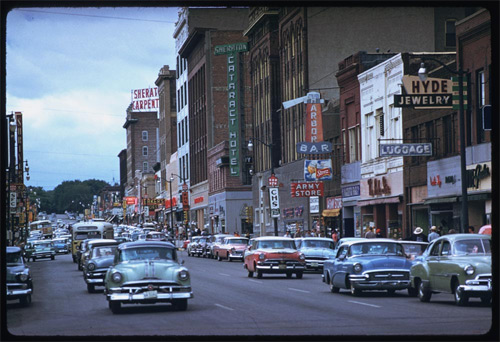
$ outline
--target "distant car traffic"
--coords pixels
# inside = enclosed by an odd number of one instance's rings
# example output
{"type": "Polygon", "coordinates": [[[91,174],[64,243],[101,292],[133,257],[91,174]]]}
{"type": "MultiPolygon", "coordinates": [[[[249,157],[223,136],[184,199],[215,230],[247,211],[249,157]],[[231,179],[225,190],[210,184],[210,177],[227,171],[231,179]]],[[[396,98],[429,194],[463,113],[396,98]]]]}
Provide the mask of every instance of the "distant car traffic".
{"type": "Polygon", "coordinates": [[[290,279],[294,273],[298,279],[303,278],[303,273],[305,269],[305,255],[297,250],[293,239],[285,237],[259,237],[252,240],[252,245],[248,247],[244,257],[244,267],[248,272],[248,277],[252,277],[255,272],[258,278],[262,278],[264,273],[277,274],[284,274],[290,279]]]}
{"type": "Polygon", "coordinates": [[[29,252],[26,256],[27,259],[32,258],[33,262],[37,259],[50,258],[51,260],[55,260],[56,252],[55,248],[51,240],[39,240],[30,242],[31,246],[27,247],[29,252]]]}
{"type": "Polygon", "coordinates": [[[214,252],[215,256],[218,261],[223,261],[221,260],[226,259],[231,262],[234,258],[243,261],[243,254],[246,249],[248,245],[248,238],[241,237],[237,237],[231,236],[233,237],[225,237],[222,243],[215,248],[214,247],[214,252]]]}
{"type": "Polygon", "coordinates": [[[55,238],[52,240],[56,253],[61,253],[68,254],[70,250],[69,244],[67,238],[55,238]]]}
{"type": "Polygon", "coordinates": [[[332,258],[336,255],[334,251],[335,245],[334,240],[329,238],[315,237],[303,237],[295,240],[300,242],[300,247],[297,249],[305,255],[306,270],[311,271],[322,271],[323,267],[324,261],[332,258]]]}
{"type": "Polygon", "coordinates": [[[31,274],[29,269],[24,262],[21,249],[18,247],[9,247],[6,248],[6,269],[7,267],[6,280],[7,300],[12,300],[19,299],[21,305],[26,306],[31,305],[31,296],[33,292],[33,284],[31,274]]]}
{"type": "Polygon", "coordinates": [[[442,292],[453,294],[456,305],[466,305],[470,297],[479,297],[483,303],[490,303],[492,297],[491,236],[482,234],[453,234],[443,236],[432,241],[423,255],[411,268],[411,277],[412,287],[418,290],[418,298],[423,302],[429,302],[433,293],[442,292]]]}
{"type": "Polygon", "coordinates": [[[152,304],[160,302],[171,303],[175,309],[182,311],[186,310],[188,306],[188,299],[193,297],[189,273],[186,267],[182,266],[183,262],[179,263],[175,246],[169,242],[151,241],[139,241],[135,242],[122,243],[118,247],[113,264],[107,271],[104,282],[105,286],[104,292],[110,308],[113,313],[119,313],[122,304],[152,304]]]}

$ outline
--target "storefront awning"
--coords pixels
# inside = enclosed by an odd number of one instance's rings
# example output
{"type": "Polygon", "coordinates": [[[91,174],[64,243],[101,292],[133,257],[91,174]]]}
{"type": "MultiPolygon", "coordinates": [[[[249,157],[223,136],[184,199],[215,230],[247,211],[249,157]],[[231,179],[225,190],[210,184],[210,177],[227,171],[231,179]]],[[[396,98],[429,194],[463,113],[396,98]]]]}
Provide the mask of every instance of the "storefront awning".
{"type": "Polygon", "coordinates": [[[392,197],[388,197],[380,198],[365,200],[358,200],[358,206],[378,205],[379,204],[399,203],[400,203],[400,196],[394,196],[392,197]]]}
{"type": "Polygon", "coordinates": [[[327,217],[335,217],[340,215],[340,209],[326,209],[322,211],[322,216],[327,217]]]}
{"type": "Polygon", "coordinates": [[[454,196],[450,197],[432,198],[425,199],[424,204],[426,205],[430,204],[449,203],[453,203],[457,202],[457,196],[454,196]]]}

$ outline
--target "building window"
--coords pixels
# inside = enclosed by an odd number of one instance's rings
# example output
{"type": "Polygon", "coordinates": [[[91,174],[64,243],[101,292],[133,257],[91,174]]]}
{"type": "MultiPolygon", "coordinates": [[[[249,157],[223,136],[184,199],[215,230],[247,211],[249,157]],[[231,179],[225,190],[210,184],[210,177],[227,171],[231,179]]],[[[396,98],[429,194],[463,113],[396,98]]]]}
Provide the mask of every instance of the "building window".
{"type": "Polygon", "coordinates": [[[384,114],[382,109],[377,109],[376,113],[376,117],[378,132],[378,138],[382,137],[386,134],[385,133],[384,114]]]}
{"type": "Polygon", "coordinates": [[[445,46],[448,47],[456,47],[456,31],[455,29],[456,19],[447,19],[445,25],[445,46]]]}
{"type": "Polygon", "coordinates": [[[350,163],[354,162],[358,160],[358,142],[357,131],[357,127],[353,127],[348,130],[349,136],[349,161],[350,163]]]}
{"type": "Polygon", "coordinates": [[[366,136],[364,137],[367,139],[363,139],[365,145],[364,148],[364,154],[366,158],[364,161],[366,162],[374,158],[375,154],[374,148],[373,145],[375,145],[373,140],[375,139],[374,134],[373,136],[374,124],[374,117],[373,113],[370,113],[365,116],[366,128],[365,132],[366,136]]]}
{"type": "Polygon", "coordinates": [[[148,131],[142,131],[142,141],[148,141],[148,131]]]}
{"type": "Polygon", "coordinates": [[[148,156],[148,147],[146,146],[145,145],[142,149],[142,155],[144,156],[148,156]]]}
{"type": "Polygon", "coordinates": [[[485,74],[484,70],[479,70],[476,75],[477,93],[477,100],[476,121],[477,143],[479,144],[485,142],[485,136],[483,128],[483,124],[482,109],[486,104],[486,85],[485,74]]]}
{"type": "Polygon", "coordinates": [[[143,162],[143,172],[148,172],[148,162],[143,162]]]}

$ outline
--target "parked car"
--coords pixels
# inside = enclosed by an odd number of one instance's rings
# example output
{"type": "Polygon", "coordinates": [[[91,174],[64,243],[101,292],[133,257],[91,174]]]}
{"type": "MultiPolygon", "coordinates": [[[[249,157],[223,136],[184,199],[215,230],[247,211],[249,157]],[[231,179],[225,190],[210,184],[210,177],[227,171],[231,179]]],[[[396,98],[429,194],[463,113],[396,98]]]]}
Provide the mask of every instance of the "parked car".
{"type": "Polygon", "coordinates": [[[17,247],[7,247],[6,252],[6,261],[7,273],[6,278],[7,300],[12,300],[19,299],[21,305],[26,306],[30,305],[31,301],[31,296],[33,292],[33,286],[31,274],[29,269],[24,262],[21,248],[17,247]]]}
{"type": "Polygon", "coordinates": [[[199,236],[193,236],[190,240],[189,244],[187,246],[187,254],[188,256],[192,256],[194,255],[197,248],[198,248],[198,244],[200,240],[201,239],[205,237],[199,236]]]}
{"type": "Polygon", "coordinates": [[[418,290],[418,298],[423,302],[429,302],[433,293],[442,292],[453,294],[456,305],[466,305],[470,297],[479,297],[483,303],[490,303],[492,294],[491,241],[491,236],[482,234],[452,234],[443,236],[432,241],[421,258],[411,268],[411,282],[413,287],[418,290]]]}
{"type": "Polygon", "coordinates": [[[224,238],[233,236],[234,235],[226,234],[215,234],[211,239],[211,241],[207,247],[207,256],[210,258],[215,258],[215,256],[214,249],[218,247],[223,242],[224,238]]]}
{"type": "Polygon", "coordinates": [[[119,313],[122,304],[151,304],[161,302],[171,303],[177,310],[186,310],[188,305],[188,299],[193,297],[189,273],[186,267],[182,266],[184,262],[179,262],[175,246],[169,242],[151,241],[139,241],[119,244],[112,266],[107,270],[104,283],[105,287],[104,292],[109,303],[109,307],[113,313],[119,313]]]}
{"type": "Polygon", "coordinates": [[[82,259],[83,255],[88,251],[88,243],[93,240],[97,240],[95,239],[86,239],[82,241],[76,253],[76,262],[78,266],[78,270],[83,270],[83,266],[82,259]]]}
{"type": "Polygon", "coordinates": [[[223,259],[227,259],[231,262],[234,259],[239,259],[243,261],[243,252],[247,249],[248,243],[248,239],[244,237],[236,237],[225,237],[222,243],[214,248],[214,252],[215,256],[218,261],[222,261],[223,259]]]}
{"type": "Polygon", "coordinates": [[[66,238],[56,238],[52,240],[52,241],[57,254],[58,253],[68,254],[70,250],[69,248],[68,239],[66,238]]]}
{"type": "Polygon", "coordinates": [[[334,240],[329,238],[313,237],[306,237],[302,238],[296,239],[296,245],[298,241],[301,246],[297,246],[298,250],[305,255],[306,270],[311,271],[322,271],[324,262],[325,260],[333,258],[335,255],[334,249],[335,245],[334,240]]]}
{"type": "Polygon", "coordinates": [[[36,241],[31,242],[31,244],[33,248],[31,251],[30,256],[33,261],[33,262],[37,259],[48,258],[55,261],[56,251],[51,240],[38,240],[36,241]]]}
{"type": "Polygon", "coordinates": [[[410,281],[410,269],[412,263],[405,254],[403,245],[397,241],[390,239],[378,238],[374,239],[353,240],[343,243],[339,247],[336,258],[324,261],[323,277],[323,281],[330,286],[331,292],[336,293],[342,288],[350,290],[352,295],[358,295],[365,290],[386,290],[390,295],[397,290],[409,289],[410,281]]]}
{"type": "Polygon", "coordinates": [[[305,258],[304,254],[298,251],[292,238],[284,237],[261,237],[253,239],[252,246],[249,246],[244,258],[244,267],[248,272],[248,277],[252,277],[255,272],[258,278],[262,278],[263,273],[280,274],[285,274],[290,279],[294,273],[298,279],[302,278],[305,267],[305,258]]]}
{"type": "Polygon", "coordinates": [[[202,239],[199,240],[199,249],[202,257],[210,257],[210,248],[213,241],[213,236],[209,235],[204,235],[202,239]]]}
{"type": "Polygon", "coordinates": [[[146,240],[151,241],[167,241],[167,238],[165,234],[160,232],[156,232],[152,231],[153,232],[148,232],[146,235],[146,240]]]}
{"type": "Polygon", "coordinates": [[[108,268],[113,264],[115,254],[117,247],[120,243],[116,241],[110,242],[96,240],[91,244],[87,262],[84,266],[84,279],[87,285],[87,289],[89,293],[95,292],[95,286],[104,286],[104,278],[108,268]]]}

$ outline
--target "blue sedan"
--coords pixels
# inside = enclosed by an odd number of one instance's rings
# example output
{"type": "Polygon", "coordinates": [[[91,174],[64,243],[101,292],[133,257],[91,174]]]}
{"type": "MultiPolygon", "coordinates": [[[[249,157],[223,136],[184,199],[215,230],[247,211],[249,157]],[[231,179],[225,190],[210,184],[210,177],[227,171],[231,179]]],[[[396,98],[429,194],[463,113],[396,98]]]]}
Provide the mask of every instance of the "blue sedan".
{"type": "Polygon", "coordinates": [[[358,295],[365,290],[385,290],[392,294],[397,290],[401,290],[408,289],[410,282],[410,270],[412,262],[405,253],[403,245],[395,240],[377,238],[379,239],[368,239],[346,242],[342,244],[339,248],[335,258],[324,261],[323,279],[330,287],[331,292],[336,293],[342,288],[350,290],[352,295],[358,295]]]}

